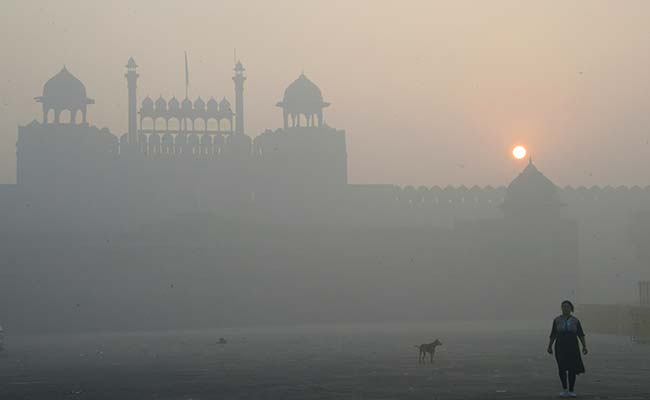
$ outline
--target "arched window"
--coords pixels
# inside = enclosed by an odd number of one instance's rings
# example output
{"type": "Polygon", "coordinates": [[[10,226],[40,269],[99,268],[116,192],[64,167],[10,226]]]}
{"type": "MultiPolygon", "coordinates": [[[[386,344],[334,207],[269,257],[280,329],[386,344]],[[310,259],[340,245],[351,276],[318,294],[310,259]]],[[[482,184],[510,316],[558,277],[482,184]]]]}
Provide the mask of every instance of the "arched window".
{"type": "Polygon", "coordinates": [[[147,130],[152,130],[153,128],[153,118],[149,117],[146,117],[142,119],[141,125],[140,129],[144,131],[147,130]]]}
{"type": "Polygon", "coordinates": [[[179,119],[175,117],[171,117],[167,122],[169,131],[179,131],[180,125],[179,119]]]}
{"type": "Polygon", "coordinates": [[[214,118],[209,118],[207,121],[207,130],[213,132],[219,131],[218,130],[218,126],[219,128],[218,121],[214,118]]]}
{"type": "Polygon", "coordinates": [[[45,122],[48,123],[54,123],[55,121],[55,110],[53,109],[48,109],[45,115],[45,122]]]}
{"type": "Polygon", "coordinates": [[[232,129],[231,123],[229,119],[222,119],[220,122],[220,130],[223,132],[230,132],[232,129]]]}
{"type": "Polygon", "coordinates": [[[148,140],[149,149],[148,153],[154,155],[154,154],[158,154],[161,152],[160,149],[160,136],[156,133],[152,133],[154,134],[150,134],[148,140]]]}
{"type": "Polygon", "coordinates": [[[159,118],[155,118],[154,122],[155,126],[155,131],[159,132],[166,131],[167,129],[167,124],[165,119],[161,117],[157,117],[159,118]]]}
{"type": "Polygon", "coordinates": [[[71,123],[72,120],[71,111],[67,109],[65,109],[61,111],[59,115],[59,123],[63,124],[67,124],[71,123]]]}
{"type": "Polygon", "coordinates": [[[183,131],[189,132],[193,131],[193,126],[192,119],[187,117],[183,117],[181,120],[181,127],[183,131]]]}
{"type": "Polygon", "coordinates": [[[168,132],[163,135],[162,140],[162,146],[161,146],[163,155],[164,154],[173,154],[174,150],[174,139],[171,133],[168,132]]]}
{"type": "Polygon", "coordinates": [[[205,131],[205,120],[202,118],[198,118],[193,121],[193,126],[195,131],[199,131],[200,132],[205,131]]]}

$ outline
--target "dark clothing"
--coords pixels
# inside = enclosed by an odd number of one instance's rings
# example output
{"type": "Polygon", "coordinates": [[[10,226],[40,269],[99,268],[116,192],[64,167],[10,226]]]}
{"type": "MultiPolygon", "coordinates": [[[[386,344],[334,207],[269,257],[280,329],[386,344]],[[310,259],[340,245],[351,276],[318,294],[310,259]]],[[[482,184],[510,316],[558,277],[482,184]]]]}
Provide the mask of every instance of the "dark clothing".
{"type": "Polygon", "coordinates": [[[573,371],[559,371],[559,374],[563,389],[567,390],[567,374],[568,376],[568,387],[570,391],[574,391],[575,384],[576,380],[576,373],[573,371]]]}
{"type": "Polygon", "coordinates": [[[566,317],[560,316],[554,319],[550,337],[555,340],[555,356],[560,374],[568,372],[578,375],[585,372],[585,368],[581,356],[578,342],[578,338],[585,336],[580,322],[576,317],[572,316],[566,317]]]}

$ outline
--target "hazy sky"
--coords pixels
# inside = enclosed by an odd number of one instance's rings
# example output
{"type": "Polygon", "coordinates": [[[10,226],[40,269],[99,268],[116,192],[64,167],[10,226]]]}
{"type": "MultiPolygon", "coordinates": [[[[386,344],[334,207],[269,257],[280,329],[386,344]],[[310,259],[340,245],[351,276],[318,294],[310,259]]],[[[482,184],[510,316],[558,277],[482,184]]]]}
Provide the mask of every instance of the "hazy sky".
{"type": "Polygon", "coordinates": [[[329,125],[347,130],[350,182],[363,183],[499,185],[508,183],[524,163],[509,156],[513,144],[524,144],[531,150],[538,166],[559,185],[650,184],[650,1],[375,1],[371,0],[181,1],[145,0],[119,1],[51,1],[1,0],[0,5],[0,95],[0,182],[15,182],[16,126],[41,117],[40,107],[32,98],[42,93],[42,85],[64,65],[86,84],[88,95],[97,101],[89,110],[89,121],[120,136],[126,129],[126,83],[122,73],[129,55],[140,65],[139,98],[184,94],[183,50],[189,52],[191,97],[227,96],[235,103],[231,78],[234,46],[248,71],[245,94],[247,133],[254,137],[264,129],[282,126],[281,111],[274,105],[301,70],[321,88],[326,101],[333,103],[324,115],[329,125]]]}

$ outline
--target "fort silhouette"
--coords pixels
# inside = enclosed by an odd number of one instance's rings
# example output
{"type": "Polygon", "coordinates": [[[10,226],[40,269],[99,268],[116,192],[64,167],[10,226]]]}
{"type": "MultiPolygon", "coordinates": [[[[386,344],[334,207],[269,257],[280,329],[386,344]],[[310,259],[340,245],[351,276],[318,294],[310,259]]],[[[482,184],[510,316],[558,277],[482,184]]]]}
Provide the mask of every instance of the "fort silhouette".
{"type": "MultiPolygon", "coordinates": [[[[42,117],[18,128],[16,184],[0,186],[4,247],[15,253],[10,268],[29,282],[32,275],[56,277],[61,271],[82,276],[88,265],[80,254],[86,254],[97,274],[93,282],[97,290],[121,276],[125,281],[139,276],[137,289],[96,307],[108,313],[116,300],[132,304],[172,301],[152,295],[162,267],[190,263],[170,273],[180,280],[190,271],[208,271],[204,281],[195,283],[196,308],[209,315],[216,296],[225,296],[248,311],[236,315],[264,321],[268,314],[250,311],[269,298],[243,295],[238,289],[253,281],[270,291],[287,295],[276,306],[288,302],[306,308],[281,318],[301,319],[333,289],[340,295],[331,300],[331,318],[412,316],[417,319],[422,312],[446,316],[451,311],[422,304],[415,308],[408,298],[456,299],[456,311],[482,316],[489,298],[490,309],[532,313],[555,307],[559,297],[589,302],[632,300],[647,255],[635,225],[650,207],[650,187],[557,187],[531,160],[509,186],[490,187],[415,186],[348,184],[346,132],[327,125],[323,110],[329,106],[317,85],[302,73],[287,87],[277,106],[282,110],[284,123],[279,129],[268,129],[253,138],[245,131],[245,69],[241,62],[234,64],[234,110],[225,96],[190,99],[137,97],[138,65],[131,57],[125,67],[128,131],[118,137],[106,129],[89,124],[88,107],[95,101],[88,97],[84,84],[65,67],[45,83],[42,95],[34,98],[42,107],[42,117]],[[392,283],[389,290],[364,294],[360,287],[371,288],[374,274],[392,283]],[[596,276],[615,274],[625,274],[606,288],[592,284],[596,276]],[[331,271],[334,276],[306,276],[299,286],[293,283],[302,270],[331,271]],[[179,255],[198,247],[207,253],[190,261],[179,255]],[[52,253],[52,246],[79,249],[76,255],[52,253]],[[314,284],[308,302],[297,288],[314,284]],[[365,276],[362,281],[343,277],[352,272],[365,276]],[[242,285],[230,284],[215,277],[225,275],[242,285]],[[607,244],[610,257],[602,258],[602,246],[607,244]],[[382,303],[382,315],[372,307],[382,303]],[[359,296],[367,298],[368,303],[358,303],[359,296]],[[393,292],[401,301],[389,300],[393,292]],[[340,272],[334,265],[347,266],[340,272]],[[385,260],[392,268],[380,266],[385,260]]],[[[26,322],[12,310],[5,310],[15,323],[34,328],[39,322],[26,322]]],[[[60,293],[49,299],[52,304],[32,311],[43,318],[43,310],[65,301],[60,293]]],[[[182,311],[176,317],[190,324],[201,324],[182,311]]],[[[21,295],[6,294],[3,304],[21,301],[21,295]]],[[[129,322],[135,326],[142,321],[134,314],[129,322]]]]}

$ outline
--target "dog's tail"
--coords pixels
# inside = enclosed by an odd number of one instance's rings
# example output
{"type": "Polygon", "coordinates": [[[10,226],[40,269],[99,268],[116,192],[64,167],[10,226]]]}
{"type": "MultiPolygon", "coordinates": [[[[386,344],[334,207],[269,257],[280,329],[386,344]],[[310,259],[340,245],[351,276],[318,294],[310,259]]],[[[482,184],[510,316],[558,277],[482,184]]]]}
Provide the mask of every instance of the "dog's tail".
{"type": "Polygon", "coordinates": [[[412,347],[418,348],[418,349],[422,346],[419,345],[415,345],[412,347]]]}

